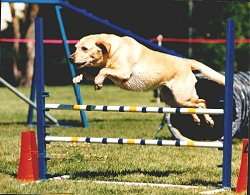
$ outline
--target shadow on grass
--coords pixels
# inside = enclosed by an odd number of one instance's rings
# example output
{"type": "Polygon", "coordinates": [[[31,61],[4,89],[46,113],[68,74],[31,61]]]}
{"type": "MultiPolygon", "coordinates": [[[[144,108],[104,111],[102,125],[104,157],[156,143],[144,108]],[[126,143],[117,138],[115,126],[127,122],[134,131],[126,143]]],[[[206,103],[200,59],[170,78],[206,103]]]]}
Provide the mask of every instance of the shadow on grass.
{"type": "Polygon", "coordinates": [[[121,176],[126,176],[136,174],[140,175],[142,174],[146,176],[162,177],[166,177],[170,175],[171,174],[181,174],[184,172],[182,171],[178,171],[174,170],[168,171],[160,171],[152,170],[154,171],[149,171],[138,169],[134,170],[130,170],[116,171],[85,171],[74,173],[70,176],[74,179],[78,179],[83,178],[87,179],[104,178],[102,177],[111,178],[121,176]]]}
{"type": "MultiPolygon", "coordinates": [[[[151,118],[146,117],[142,119],[140,118],[112,118],[111,122],[112,121],[117,122],[138,122],[144,120],[142,121],[150,122],[155,120],[154,118],[150,117],[151,118]]],[[[59,120],[58,119],[60,126],[63,126],[68,127],[66,126],[73,127],[82,127],[83,125],[79,117],[79,120],[69,120],[65,119],[59,120]]],[[[12,121],[14,122],[6,121],[8,122],[5,121],[1,122],[0,123],[1,126],[16,125],[27,125],[29,124],[25,121],[12,121]]],[[[94,123],[102,123],[107,121],[107,119],[98,119],[92,118],[94,119],[89,119],[89,122],[94,123]]],[[[51,121],[46,121],[46,123],[53,126],[55,124],[51,122],[49,122],[51,121]]],[[[32,122],[32,125],[30,126],[35,126],[36,124],[36,122],[32,122]]],[[[109,119],[108,119],[109,121],[111,120],[109,119]]]]}
{"type": "Polygon", "coordinates": [[[17,125],[27,125],[27,122],[19,121],[21,122],[0,122],[0,126],[4,126],[17,125]]]}
{"type": "Polygon", "coordinates": [[[208,186],[221,186],[222,182],[221,181],[215,182],[217,181],[209,181],[197,179],[191,179],[190,184],[188,185],[193,185],[208,186]]]}
{"type": "MultiPolygon", "coordinates": [[[[0,122],[0,126],[18,125],[28,125],[32,127],[34,127],[38,124],[36,122],[32,122],[32,124],[28,124],[25,120],[25,122],[23,121],[17,121],[9,122],[11,121],[7,121],[3,122],[0,122]]],[[[72,126],[80,126],[82,125],[80,120],[59,120],[59,124],[63,126],[64,126],[64,123],[67,127],[67,125],[72,126]]],[[[46,121],[46,124],[53,126],[57,126],[55,124],[49,121],[46,121]]]]}
{"type": "MultiPolygon", "coordinates": [[[[146,179],[149,180],[146,176],[159,177],[167,177],[170,175],[176,175],[176,177],[177,177],[185,172],[186,171],[178,171],[174,170],[164,171],[158,171],[152,170],[154,171],[149,171],[138,169],[134,170],[115,171],[84,171],[71,174],[70,174],[70,178],[73,179],[78,180],[82,179],[99,180],[105,180],[116,181],[115,177],[124,176],[128,176],[130,175],[136,177],[134,174],[143,175],[141,174],[145,175],[145,180],[146,179]]],[[[208,181],[199,179],[192,179],[186,183],[180,183],[180,185],[184,185],[203,186],[210,186],[219,187],[221,186],[221,182],[212,181],[208,181]]],[[[58,175],[49,175],[49,179],[50,178],[60,176],[58,175]]],[[[66,173],[65,175],[69,175],[69,174],[66,173]]],[[[120,178],[116,180],[121,180],[120,178]]]]}
{"type": "Polygon", "coordinates": [[[78,120],[59,120],[59,125],[65,127],[83,127],[83,124],[80,119],[78,120]]]}
{"type": "MultiPolygon", "coordinates": [[[[109,121],[109,122],[122,123],[139,122],[143,121],[141,120],[143,119],[135,118],[112,118],[111,120],[109,119],[90,119],[89,122],[94,124],[103,123],[109,121]]],[[[59,122],[60,126],[67,127],[83,127],[83,124],[80,119],[78,120],[59,120],[59,122]]],[[[155,119],[150,118],[146,118],[142,120],[144,121],[142,122],[151,122],[155,120],[155,119]]]]}

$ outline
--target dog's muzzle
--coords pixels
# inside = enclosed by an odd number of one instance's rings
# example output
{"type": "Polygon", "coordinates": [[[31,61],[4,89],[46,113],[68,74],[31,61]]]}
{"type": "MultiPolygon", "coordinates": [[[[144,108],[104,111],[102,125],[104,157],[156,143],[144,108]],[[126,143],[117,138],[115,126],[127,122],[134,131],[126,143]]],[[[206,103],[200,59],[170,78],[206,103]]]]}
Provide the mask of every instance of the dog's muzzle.
{"type": "Polygon", "coordinates": [[[79,67],[81,67],[85,65],[86,63],[87,65],[87,61],[78,63],[76,63],[73,57],[69,57],[68,60],[69,58],[70,63],[72,63],[79,67]]]}

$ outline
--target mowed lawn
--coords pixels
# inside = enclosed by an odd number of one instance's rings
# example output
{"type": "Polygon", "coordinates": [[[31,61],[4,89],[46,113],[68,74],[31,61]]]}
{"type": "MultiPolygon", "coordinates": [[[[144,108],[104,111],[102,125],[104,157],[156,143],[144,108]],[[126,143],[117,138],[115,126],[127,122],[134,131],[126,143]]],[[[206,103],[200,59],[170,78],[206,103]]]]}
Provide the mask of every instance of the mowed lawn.
{"type": "MultiPolygon", "coordinates": [[[[1,106],[0,107],[0,193],[15,193],[19,194],[26,193],[36,193],[47,194],[51,193],[66,194],[197,194],[202,191],[212,189],[212,186],[218,186],[221,180],[222,170],[216,166],[222,164],[222,152],[217,149],[155,146],[116,145],[53,143],[47,145],[48,156],[52,158],[48,162],[48,171],[51,176],[62,175],[70,175],[72,179],[64,180],[53,180],[29,184],[24,184],[15,179],[16,177],[19,159],[20,146],[20,135],[22,131],[32,129],[36,130],[36,126],[28,127],[26,123],[28,106],[24,103],[5,88],[1,86],[0,91],[1,106]],[[153,183],[189,185],[202,186],[208,186],[207,188],[187,189],[129,186],[124,186],[109,184],[96,184],[95,180],[114,181],[145,182],[153,183]]],[[[88,112],[89,128],[86,129],[82,128],[78,111],[58,111],[54,110],[49,113],[63,122],[66,126],[62,127],[52,127],[47,129],[50,135],[69,136],[112,137],[135,138],[154,138],[154,134],[160,123],[163,114],[121,113],[88,112]]],[[[81,85],[81,92],[84,97],[85,104],[124,105],[158,105],[153,101],[153,96],[152,92],[142,92],[138,93],[125,91],[113,86],[105,86],[101,91],[95,91],[92,86],[85,86],[81,85]]],[[[63,86],[61,87],[46,87],[46,90],[50,93],[50,97],[46,99],[46,103],[58,103],[75,104],[75,99],[72,86],[63,86]]],[[[233,149],[232,174],[232,182],[234,188],[235,186],[240,161],[241,149],[241,144],[240,140],[234,140],[233,149]]],[[[170,134],[166,128],[158,134],[158,138],[171,139],[170,134]]],[[[19,88],[24,93],[29,96],[29,89],[25,88],[19,88]]],[[[231,194],[229,191],[224,194],[231,194]]]]}

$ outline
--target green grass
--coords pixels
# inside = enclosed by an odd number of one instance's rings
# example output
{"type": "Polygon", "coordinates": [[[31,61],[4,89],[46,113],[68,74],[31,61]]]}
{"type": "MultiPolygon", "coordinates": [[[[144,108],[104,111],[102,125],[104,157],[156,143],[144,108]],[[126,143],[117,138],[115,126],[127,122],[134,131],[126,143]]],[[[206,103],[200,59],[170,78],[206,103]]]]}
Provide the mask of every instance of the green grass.
{"type": "MultiPolygon", "coordinates": [[[[64,175],[68,174],[73,178],[69,180],[51,181],[22,185],[23,184],[15,179],[18,165],[19,157],[20,133],[30,128],[26,124],[27,111],[28,107],[5,88],[0,88],[1,105],[0,112],[0,193],[49,193],[98,194],[195,194],[205,189],[182,190],[184,189],[166,189],[154,187],[139,187],[96,184],[91,180],[99,180],[122,181],[141,182],[164,183],[205,186],[210,189],[221,181],[221,169],[216,167],[221,163],[222,152],[215,149],[195,148],[183,148],[148,146],[109,145],[85,144],[71,144],[53,143],[47,146],[48,154],[53,160],[48,161],[48,172],[52,175],[64,175]]],[[[82,129],[80,121],[79,112],[75,111],[58,111],[54,110],[49,113],[59,120],[63,120],[65,123],[74,125],[77,127],[52,127],[47,130],[51,135],[72,136],[120,137],[131,138],[153,138],[154,132],[158,128],[162,115],[158,114],[124,113],[114,113],[92,112],[88,112],[89,125],[89,129],[82,129]]],[[[152,100],[152,92],[144,92],[138,93],[125,91],[113,86],[105,86],[101,91],[94,91],[93,86],[82,86],[82,92],[86,104],[131,105],[157,105],[152,100]]],[[[71,86],[65,86],[63,87],[45,87],[50,92],[50,96],[47,100],[47,103],[67,103],[71,104],[75,102],[73,91],[71,86]]],[[[239,140],[235,140],[233,145],[232,180],[233,186],[235,186],[241,151],[241,146],[239,140]]],[[[160,135],[163,138],[171,138],[169,133],[165,128],[160,135]]],[[[24,88],[19,89],[27,95],[29,94],[29,90],[24,88]]]]}

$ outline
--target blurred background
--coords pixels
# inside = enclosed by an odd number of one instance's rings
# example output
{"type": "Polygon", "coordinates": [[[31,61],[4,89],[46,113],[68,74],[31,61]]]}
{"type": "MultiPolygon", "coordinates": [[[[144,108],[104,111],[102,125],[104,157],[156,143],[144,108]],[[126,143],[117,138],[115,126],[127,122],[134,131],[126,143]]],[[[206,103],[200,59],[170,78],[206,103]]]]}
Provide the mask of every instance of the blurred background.
{"type": "MultiPolygon", "coordinates": [[[[124,1],[106,0],[108,1],[94,0],[68,0],[72,4],[88,11],[121,27],[129,30],[151,41],[160,34],[165,38],[184,39],[187,41],[167,41],[162,43],[162,46],[173,50],[185,57],[193,58],[202,62],[218,71],[224,71],[226,45],[220,40],[226,38],[226,22],[228,17],[234,18],[236,29],[236,39],[240,39],[244,41],[236,44],[236,50],[235,71],[245,71],[249,69],[250,65],[250,3],[246,1],[213,1],[197,0],[139,1],[134,1],[130,0],[124,1]],[[186,39],[199,38],[211,40],[211,43],[189,42],[186,39]]],[[[5,7],[4,3],[2,3],[1,16],[0,53],[0,75],[11,83],[16,86],[30,86],[33,73],[34,49],[34,43],[19,43],[7,42],[5,38],[34,38],[33,22],[36,15],[42,16],[44,20],[45,39],[61,39],[58,23],[53,6],[49,5],[27,5],[18,11],[16,6],[5,7]],[[13,18],[6,21],[6,15],[10,9],[9,18],[13,18]]],[[[62,44],[45,44],[45,63],[46,85],[64,85],[71,84],[71,78],[65,58],[64,48],[62,44]]],[[[77,40],[86,35],[98,33],[113,33],[118,35],[122,35],[110,28],[64,8],[62,12],[66,32],[69,39],[77,40]]],[[[72,43],[70,46],[71,52],[75,51],[72,43]]]]}

